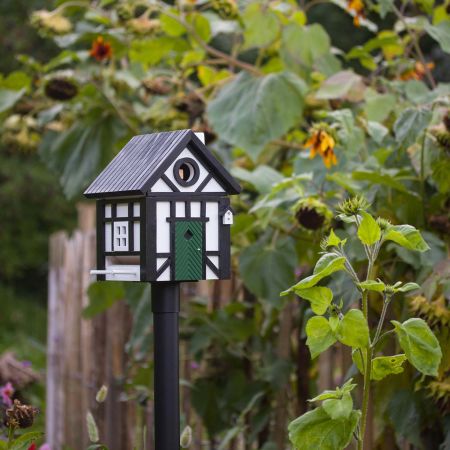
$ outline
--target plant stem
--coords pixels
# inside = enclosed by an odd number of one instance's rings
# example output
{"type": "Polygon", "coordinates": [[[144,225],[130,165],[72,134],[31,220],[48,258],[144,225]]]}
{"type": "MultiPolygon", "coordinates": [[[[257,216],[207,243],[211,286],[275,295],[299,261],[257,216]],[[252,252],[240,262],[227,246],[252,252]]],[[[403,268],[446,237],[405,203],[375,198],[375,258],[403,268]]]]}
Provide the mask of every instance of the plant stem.
{"type": "Polygon", "coordinates": [[[372,342],[372,348],[374,348],[379,339],[384,322],[388,306],[389,306],[390,302],[390,297],[386,297],[384,300],[381,314],[379,322],[377,328],[375,336],[372,342]]]}
{"type": "Polygon", "coordinates": [[[422,226],[425,226],[426,221],[425,208],[425,147],[427,136],[427,130],[425,130],[423,139],[420,152],[420,188],[422,216],[422,226]]]}
{"type": "MultiPolygon", "coordinates": [[[[363,391],[362,412],[360,423],[360,430],[358,442],[358,450],[364,450],[364,441],[368,409],[370,397],[370,387],[373,351],[369,336],[369,341],[366,350],[366,357],[364,375],[363,391]]],[[[362,296],[362,307],[364,316],[368,325],[369,314],[368,309],[368,291],[364,289],[362,296]]],[[[369,253],[368,266],[366,280],[369,280],[373,278],[373,270],[374,266],[373,253],[369,253]]]]}
{"type": "MultiPolygon", "coordinates": [[[[388,336],[394,333],[395,331],[395,329],[391,329],[383,333],[379,338],[377,344],[379,343],[388,336]]],[[[375,350],[375,345],[374,347],[374,352],[375,350]]]]}
{"type": "Polygon", "coordinates": [[[372,364],[371,365],[373,353],[372,348],[370,345],[367,348],[366,358],[366,362],[364,374],[363,396],[362,407],[362,414],[360,424],[360,432],[358,444],[358,450],[364,450],[364,442],[368,409],[370,397],[370,383],[372,364]]]}
{"type": "Polygon", "coordinates": [[[14,438],[14,434],[15,428],[11,426],[8,430],[8,436],[7,449],[13,448],[12,447],[12,446],[14,438]]]}

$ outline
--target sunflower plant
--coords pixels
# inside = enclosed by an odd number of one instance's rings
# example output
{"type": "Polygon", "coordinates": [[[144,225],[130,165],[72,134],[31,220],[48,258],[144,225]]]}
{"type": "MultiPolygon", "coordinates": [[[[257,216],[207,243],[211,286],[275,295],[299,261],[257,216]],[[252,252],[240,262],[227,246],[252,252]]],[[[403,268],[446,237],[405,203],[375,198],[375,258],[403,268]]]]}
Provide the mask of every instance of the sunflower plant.
{"type": "Polygon", "coordinates": [[[357,386],[351,378],[334,390],[328,390],[310,400],[318,406],[291,422],[289,426],[289,438],[296,449],[309,450],[320,448],[344,449],[355,439],[359,450],[365,449],[365,430],[372,382],[403,372],[403,366],[407,361],[425,376],[437,376],[442,356],[440,344],[426,322],[420,318],[411,318],[403,322],[386,320],[389,304],[402,294],[419,290],[420,286],[413,282],[388,284],[375,277],[376,266],[380,251],[384,244],[392,242],[410,251],[425,252],[429,247],[417,229],[409,225],[391,225],[386,219],[376,218],[367,212],[368,204],[361,196],[344,202],[340,205],[338,218],[349,225],[348,236],[355,231],[366,256],[367,265],[363,275],[358,274],[346,252],[347,238],[338,236],[333,230],[321,243],[322,253],[314,268],[313,273],[282,293],[286,295],[294,294],[310,303],[314,315],[306,323],[307,344],[313,359],[338,342],[351,349],[353,362],[363,378],[362,387],[363,392],[360,408],[355,408],[352,393],[357,386]],[[320,281],[338,272],[345,272],[359,292],[359,304],[345,310],[341,302],[334,300],[332,289],[322,285],[320,281]],[[375,328],[370,326],[368,302],[372,294],[382,304],[381,313],[375,328]],[[381,351],[386,341],[395,337],[402,353],[385,356],[381,351]]]}

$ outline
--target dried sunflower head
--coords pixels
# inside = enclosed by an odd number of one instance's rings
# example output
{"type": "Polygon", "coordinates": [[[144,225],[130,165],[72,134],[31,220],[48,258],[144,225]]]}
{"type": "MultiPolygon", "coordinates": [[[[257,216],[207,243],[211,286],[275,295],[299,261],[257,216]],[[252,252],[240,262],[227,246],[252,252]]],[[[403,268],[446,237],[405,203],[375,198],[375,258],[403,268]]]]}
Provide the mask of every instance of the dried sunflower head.
{"type": "Polygon", "coordinates": [[[76,84],[67,78],[59,77],[50,79],[46,84],[44,89],[46,96],[55,100],[59,100],[64,101],[69,100],[76,96],[78,92],[78,89],[76,84]]]}
{"type": "Polygon", "coordinates": [[[20,401],[16,399],[12,407],[6,410],[6,418],[5,425],[10,428],[27,428],[32,426],[34,421],[35,416],[38,414],[39,410],[31,405],[23,405],[20,401]]]}
{"type": "Polygon", "coordinates": [[[294,206],[296,219],[300,225],[309,230],[317,230],[327,226],[330,224],[332,217],[332,213],[328,206],[318,199],[310,198],[302,199],[294,206]]]}

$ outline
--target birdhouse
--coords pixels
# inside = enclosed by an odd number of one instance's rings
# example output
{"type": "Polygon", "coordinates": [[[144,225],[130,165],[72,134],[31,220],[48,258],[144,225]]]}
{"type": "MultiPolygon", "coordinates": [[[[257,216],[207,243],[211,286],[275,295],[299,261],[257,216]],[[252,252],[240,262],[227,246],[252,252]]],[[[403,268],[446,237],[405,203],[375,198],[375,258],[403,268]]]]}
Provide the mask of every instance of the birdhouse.
{"type": "Polygon", "coordinates": [[[230,225],[234,222],[229,196],[240,192],[241,187],[206,147],[201,137],[190,130],[182,130],[134,136],[85,191],[85,197],[97,199],[97,269],[90,271],[100,280],[137,281],[183,281],[209,279],[227,279],[230,274],[230,225]]]}

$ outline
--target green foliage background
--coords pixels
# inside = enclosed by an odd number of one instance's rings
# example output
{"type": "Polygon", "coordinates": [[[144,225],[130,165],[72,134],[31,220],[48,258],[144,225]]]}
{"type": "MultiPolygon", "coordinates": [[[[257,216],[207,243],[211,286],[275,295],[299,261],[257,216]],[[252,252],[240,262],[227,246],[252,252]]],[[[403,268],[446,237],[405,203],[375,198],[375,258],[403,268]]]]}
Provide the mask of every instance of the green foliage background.
{"type": "MultiPolygon", "coordinates": [[[[445,353],[450,349],[443,317],[430,314],[437,300],[448,311],[448,263],[450,138],[448,66],[450,47],[449,1],[364,2],[359,28],[352,24],[357,11],[341,0],[326,2],[201,0],[173,2],[101,1],[56,2],[54,11],[35,11],[30,18],[39,33],[57,52],[41,59],[34,51],[17,57],[21,68],[0,78],[0,110],[2,139],[9,165],[17,158],[24,162],[20,175],[38,165],[34,151],[57,176],[67,197],[77,200],[85,187],[133,134],[190,127],[206,133],[210,147],[243,185],[245,191],[233,201],[237,215],[233,231],[233,263],[238,275],[236,297],[223,308],[210,308],[202,297],[186,306],[182,335],[189,341],[190,356],[198,363],[191,392],[193,406],[206,428],[209,441],[225,449],[243,434],[248,448],[282,448],[287,438],[286,422],[307,409],[306,400],[316,394],[316,366],[305,351],[305,326],[312,313],[307,302],[278,296],[300,276],[310,275],[322,235],[332,225],[339,230],[341,222],[332,222],[332,212],[341,200],[360,192],[370,201],[372,211],[396,224],[408,223],[422,230],[430,251],[419,254],[388,244],[376,274],[386,281],[417,281],[422,287],[422,311],[438,335],[445,353]],[[337,164],[327,169],[319,155],[311,160],[305,142],[319,127],[333,137],[337,164]],[[111,51],[103,56],[90,50],[100,35],[111,51]],[[285,326],[290,327],[286,340],[282,332],[285,326]],[[426,65],[432,59],[435,69],[426,65]]],[[[393,448],[407,441],[420,448],[435,449],[449,439],[448,357],[444,359],[436,377],[420,378],[412,367],[379,383],[375,393],[376,448],[393,448]]],[[[125,387],[130,393],[149,394],[148,357],[151,340],[148,306],[142,287],[125,287],[135,315],[135,325],[128,349],[135,360],[125,387]]],[[[359,296],[345,276],[338,276],[328,283],[347,311],[359,296]]],[[[91,314],[102,311],[120,295],[93,286],[91,314]]],[[[355,235],[348,238],[348,254],[359,270],[364,270],[364,255],[355,235]]],[[[412,302],[404,295],[395,302],[393,319],[407,320],[412,302]]],[[[66,224],[43,216],[45,230],[66,224]]],[[[378,315],[382,306],[373,297],[369,314],[378,315]]],[[[10,273],[15,273],[14,258],[7,257],[10,273]]],[[[24,222],[31,225],[42,209],[24,222]]],[[[58,199],[54,210],[66,208],[58,199]]],[[[342,381],[352,375],[341,373],[342,381]]],[[[10,198],[5,187],[5,202],[10,198]]]]}

